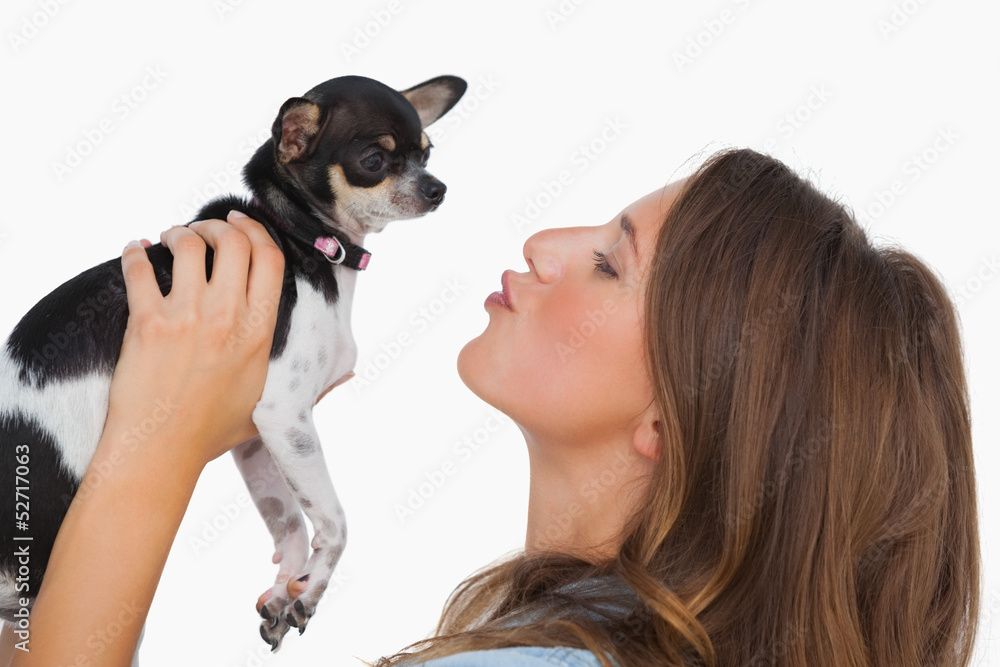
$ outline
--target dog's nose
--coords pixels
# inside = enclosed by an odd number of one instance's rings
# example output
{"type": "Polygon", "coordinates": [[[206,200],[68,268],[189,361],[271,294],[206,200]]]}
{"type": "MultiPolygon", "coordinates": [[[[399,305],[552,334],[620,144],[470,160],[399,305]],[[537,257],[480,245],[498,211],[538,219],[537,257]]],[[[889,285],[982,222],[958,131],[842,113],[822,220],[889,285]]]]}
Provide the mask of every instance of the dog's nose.
{"type": "Polygon", "coordinates": [[[447,188],[442,182],[434,178],[429,178],[422,183],[419,189],[424,198],[433,204],[437,205],[442,201],[447,188]]]}

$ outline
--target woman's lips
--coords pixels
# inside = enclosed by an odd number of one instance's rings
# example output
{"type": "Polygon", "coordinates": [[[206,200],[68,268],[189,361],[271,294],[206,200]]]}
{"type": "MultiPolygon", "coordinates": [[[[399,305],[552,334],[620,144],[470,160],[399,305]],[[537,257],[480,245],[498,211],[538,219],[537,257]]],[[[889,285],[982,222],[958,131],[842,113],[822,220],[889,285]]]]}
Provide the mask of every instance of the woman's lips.
{"type": "Polygon", "coordinates": [[[484,307],[491,304],[497,305],[505,308],[508,310],[513,311],[511,300],[511,293],[509,288],[508,277],[510,270],[505,270],[501,276],[501,281],[502,291],[494,292],[489,295],[484,303],[484,307]]]}

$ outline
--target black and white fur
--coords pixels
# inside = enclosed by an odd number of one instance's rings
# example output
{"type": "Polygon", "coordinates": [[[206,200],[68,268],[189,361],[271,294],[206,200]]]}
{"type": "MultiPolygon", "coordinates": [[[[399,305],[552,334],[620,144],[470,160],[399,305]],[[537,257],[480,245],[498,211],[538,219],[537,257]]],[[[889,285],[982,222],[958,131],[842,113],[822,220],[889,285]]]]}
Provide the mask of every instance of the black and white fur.
{"type": "MultiPolygon", "coordinates": [[[[332,79],[283,105],[273,125],[272,138],[259,148],[244,169],[244,181],[255,199],[228,197],[208,203],[194,219],[224,218],[231,209],[241,210],[264,225],[285,254],[285,274],[265,388],[252,417],[261,435],[234,448],[234,459],[274,540],[278,576],[262,612],[261,635],[275,650],[291,625],[303,632],[345,547],[345,517],[329,476],[312,417],[312,407],[325,388],[350,376],[358,354],[351,330],[351,306],[358,271],[327,260],[307,240],[332,235],[360,246],[366,234],[381,231],[389,221],[423,215],[439,206],[446,187],[425,170],[430,143],[423,129],[450,109],[466,91],[464,80],[443,75],[400,93],[372,79],[351,76],[332,79]],[[306,589],[291,605],[286,590],[287,578],[308,576],[306,589]],[[310,545],[301,512],[309,518],[315,533],[310,545]]],[[[89,464],[103,430],[112,373],[120,352],[128,311],[119,257],[114,258],[69,280],[40,301],[17,324],[0,353],[0,467],[8,490],[0,499],[0,619],[16,624],[20,597],[33,604],[58,528],[89,464]],[[30,543],[14,541],[16,513],[26,510],[12,490],[20,461],[30,470],[30,543]],[[30,544],[30,565],[19,573],[18,548],[30,544]]],[[[172,255],[158,243],[146,249],[164,295],[171,287],[172,255]]],[[[212,251],[205,262],[210,273],[212,251]]]]}

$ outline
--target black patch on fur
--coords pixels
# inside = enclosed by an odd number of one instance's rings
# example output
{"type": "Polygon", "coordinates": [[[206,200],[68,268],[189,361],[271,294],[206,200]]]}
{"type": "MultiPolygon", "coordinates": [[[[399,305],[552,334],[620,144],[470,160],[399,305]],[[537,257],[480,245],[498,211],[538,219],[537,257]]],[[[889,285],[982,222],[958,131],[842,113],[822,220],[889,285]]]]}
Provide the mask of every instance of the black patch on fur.
{"type": "MultiPolygon", "coordinates": [[[[7,491],[0,495],[0,508],[7,527],[0,531],[0,568],[11,577],[16,577],[19,566],[18,550],[26,546],[30,555],[28,589],[18,592],[19,595],[33,600],[39,589],[59,527],[80,484],[65,468],[54,438],[33,420],[19,414],[0,417],[0,476],[7,491]],[[16,530],[16,515],[26,510],[25,503],[28,511],[27,530],[16,530]],[[25,487],[21,498],[16,497],[15,487],[25,487]],[[23,465],[27,468],[27,475],[18,475],[18,468],[23,465]],[[31,536],[32,540],[14,540],[14,536],[31,536]]],[[[17,619],[3,611],[3,618],[13,623],[17,619]]]]}

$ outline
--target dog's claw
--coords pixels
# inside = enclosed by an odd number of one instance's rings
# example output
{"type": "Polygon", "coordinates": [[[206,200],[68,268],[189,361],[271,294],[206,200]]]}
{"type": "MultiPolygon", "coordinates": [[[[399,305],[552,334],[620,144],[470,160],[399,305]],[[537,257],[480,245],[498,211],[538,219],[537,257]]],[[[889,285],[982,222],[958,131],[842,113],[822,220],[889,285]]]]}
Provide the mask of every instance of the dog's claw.
{"type": "MultiPolygon", "coordinates": [[[[263,606],[260,611],[260,616],[264,619],[270,622],[270,628],[274,629],[273,628],[277,626],[279,620],[277,616],[273,616],[266,606],[263,606]]],[[[265,641],[269,643],[272,641],[265,636],[265,641]]],[[[261,626],[262,630],[263,632],[263,626],[261,626]]]]}
{"type": "MultiPolygon", "coordinates": [[[[267,644],[271,644],[273,652],[291,627],[297,628],[299,636],[303,634],[312,616],[315,612],[315,602],[311,596],[305,594],[311,591],[303,590],[298,594],[303,597],[289,600],[284,591],[279,589],[288,577],[284,577],[270,592],[260,596],[268,601],[260,608],[260,616],[264,619],[261,623],[261,634],[267,644]]],[[[302,583],[317,579],[315,575],[304,574],[296,579],[302,583]]],[[[315,586],[321,594],[326,587],[327,582],[323,580],[315,586]]]]}
{"type": "Polygon", "coordinates": [[[289,626],[282,623],[291,615],[282,610],[286,607],[276,598],[271,598],[265,606],[262,606],[259,613],[263,620],[260,624],[259,629],[262,639],[270,646],[272,652],[276,651],[280,646],[281,640],[287,631],[289,626]],[[276,604],[280,605],[277,609],[273,610],[266,605],[274,606],[276,604]]]}

